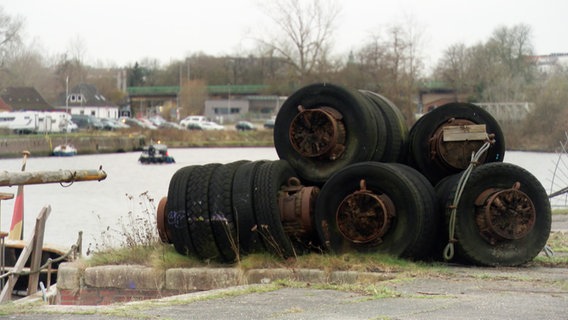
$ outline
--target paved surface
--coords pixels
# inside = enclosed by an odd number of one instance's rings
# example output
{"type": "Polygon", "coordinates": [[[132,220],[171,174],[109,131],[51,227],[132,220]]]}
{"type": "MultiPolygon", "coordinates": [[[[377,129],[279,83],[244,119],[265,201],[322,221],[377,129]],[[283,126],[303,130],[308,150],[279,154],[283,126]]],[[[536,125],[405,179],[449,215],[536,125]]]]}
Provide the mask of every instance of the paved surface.
{"type": "MultiPolygon", "coordinates": [[[[407,276],[359,287],[366,289],[367,293],[330,289],[279,287],[273,284],[240,287],[195,293],[155,300],[107,306],[90,307],[33,305],[23,307],[35,313],[14,313],[2,315],[3,311],[0,307],[0,319],[83,319],[87,320],[112,319],[295,319],[487,319],[568,319],[568,269],[531,267],[519,268],[472,268],[449,266],[446,270],[435,276],[407,276]]],[[[5,307],[14,309],[15,305],[5,307]]]]}

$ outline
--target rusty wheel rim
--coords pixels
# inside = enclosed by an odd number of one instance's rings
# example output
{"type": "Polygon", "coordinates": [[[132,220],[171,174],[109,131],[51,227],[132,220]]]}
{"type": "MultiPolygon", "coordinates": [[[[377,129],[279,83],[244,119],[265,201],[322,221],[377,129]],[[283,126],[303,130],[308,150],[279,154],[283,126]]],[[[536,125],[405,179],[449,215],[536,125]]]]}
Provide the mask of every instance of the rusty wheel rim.
{"type": "Polygon", "coordinates": [[[365,181],[361,179],[361,189],[349,195],[343,199],[336,212],[336,218],[338,230],[344,238],[353,243],[362,244],[381,242],[381,237],[385,235],[390,227],[391,218],[394,216],[394,206],[389,197],[383,194],[377,195],[370,191],[366,190],[365,181]]]}
{"type": "Polygon", "coordinates": [[[340,156],[344,149],[345,137],[345,129],[341,120],[343,116],[336,110],[329,107],[324,107],[313,109],[305,109],[299,106],[299,113],[295,116],[290,125],[289,135],[291,144],[295,151],[304,157],[312,158],[321,157],[327,157],[330,159],[335,159],[340,156]]]}
{"type": "MultiPolygon", "coordinates": [[[[443,134],[444,128],[448,126],[462,126],[475,125],[476,123],[466,119],[450,119],[445,123],[438,127],[430,139],[430,144],[431,158],[444,166],[455,169],[460,170],[466,169],[470,163],[472,154],[480,149],[485,141],[444,141],[443,134]]],[[[483,163],[486,158],[486,154],[483,154],[479,160],[483,163]]]]}
{"type": "Polygon", "coordinates": [[[165,243],[171,243],[172,236],[166,226],[166,213],[165,215],[167,201],[167,197],[164,197],[160,199],[160,200],[157,207],[157,227],[159,236],[161,241],[165,243]]]}
{"type": "Polygon", "coordinates": [[[515,240],[524,238],[533,230],[536,220],[536,209],[530,197],[525,193],[519,190],[519,183],[516,183],[514,187],[510,189],[498,190],[487,197],[478,214],[478,222],[482,236],[491,243],[496,243],[500,240],[515,240]]]}

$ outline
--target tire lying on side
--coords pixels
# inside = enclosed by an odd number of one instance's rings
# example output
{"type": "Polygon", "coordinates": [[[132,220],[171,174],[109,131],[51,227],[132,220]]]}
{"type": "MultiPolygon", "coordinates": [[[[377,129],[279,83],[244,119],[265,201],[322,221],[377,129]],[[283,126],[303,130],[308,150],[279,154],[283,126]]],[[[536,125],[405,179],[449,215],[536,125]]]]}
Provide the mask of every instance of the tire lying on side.
{"type": "Polygon", "coordinates": [[[409,135],[409,164],[425,175],[434,186],[438,181],[447,176],[458,173],[466,169],[470,162],[472,153],[478,150],[483,144],[484,140],[460,141],[443,141],[443,129],[448,126],[460,126],[485,124],[487,133],[493,135],[494,142],[484,155],[480,159],[480,163],[502,162],[505,154],[505,143],[504,136],[498,123],[489,113],[480,107],[469,103],[449,103],[434,109],[421,117],[411,128],[409,135]]]}
{"type": "Polygon", "coordinates": [[[376,124],[376,115],[370,101],[359,92],[331,84],[323,83],[310,85],[300,89],[291,95],[283,104],[276,117],[274,131],[274,140],[275,148],[280,159],[287,160],[303,181],[321,185],[336,171],[350,164],[370,160],[375,152],[378,139],[376,124]]]}
{"type": "MultiPolygon", "coordinates": [[[[507,163],[490,163],[475,168],[469,177],[457,206],[455,230],[455,253],[458,258],[477,265],[498,266],[514,266],[521,265],[533,259],[544,247],[548,239],[551,227],[551,207],[546,191],[540,183],[531,173],[520,167],[507,163]]],[[[443,181],[437,188],[440,200],[446,209],[446,219],[449,219],[449,206],[453,201],[457,186],[456,178],[443,181]]]]}
{"type": "Polygon", "coordinates": [[[431,251],[432,235],[435,231],[436,202],[433,187],[426,183],[417,183],[419,173],[410,168],[401,169],[401,165],[373,162],[363,162],[348,166],[334,174],[323,186],[316,201],[315,224],[318,235],[325,248],[335,253],[340,253],[352,251],[376,252],[409,258],[418,258],[431,251]]]}

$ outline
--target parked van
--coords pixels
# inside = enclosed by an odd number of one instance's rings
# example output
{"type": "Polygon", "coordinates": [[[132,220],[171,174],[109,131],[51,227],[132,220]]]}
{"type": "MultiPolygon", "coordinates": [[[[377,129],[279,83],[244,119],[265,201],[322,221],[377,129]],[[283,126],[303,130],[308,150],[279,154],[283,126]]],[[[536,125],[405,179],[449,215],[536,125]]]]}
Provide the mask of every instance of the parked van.
{"type": "Polygon", "coordinates": [[[41,133],[55,133],[76,131],[77,127],[71,120],[71,115],[65,112],[59,112],[45,112],[39,113],[37,125],[36,132],[41,133]]]}
{"type": "Polygon", "coordinates": [[[36,132],[38,123],[38,119],[40,112],[30,111],[20,111],[18,112],[4,112],[0,113],[0,128],[8,129],[12,132],[19,134],[27,134],[36,132]]]}
{"type": "Polygon", "coordinates": [[[76,125],[71,122],[71,117],[68,113],[55,111],[56,112],[28,111],[17,111],[13,112],[0,112],[0,129],[7,129],[16,134],[45,133],[51,133],[68,132],[76,130],[76,125]]]}

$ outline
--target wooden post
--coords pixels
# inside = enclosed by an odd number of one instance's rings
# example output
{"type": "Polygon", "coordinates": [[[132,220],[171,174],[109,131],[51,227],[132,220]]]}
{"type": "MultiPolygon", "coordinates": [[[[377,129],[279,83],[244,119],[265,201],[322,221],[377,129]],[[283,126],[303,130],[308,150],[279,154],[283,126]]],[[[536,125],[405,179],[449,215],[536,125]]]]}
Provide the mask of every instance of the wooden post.
{"type": "Polygon", "coordinates": [[[36,220],[35,229],[35,234],[33,238],[32,247],[32,251],[30,265],[30,274],[28,278],[28,289],[27,294],[28,296],[36,292],[38,285],[40,273],[34,273],[32,272],[38,270],[41,265],[42,252],[43,247],[44,235],[46,221],[49,211],[48,211],[45,218],[39,216],[36,220]]]}
{"type": "MultiPolygon", "coordinates": [[[[32,243],[35,236],[35,228],[34,228],[28,238],[27,243],[20,254],[16,263],[13,270],[14,274],[8,277],[8,281],[6,285],[2,290],[0,294],[0,303],[7,301],[10,301],[12,292],[15,285],[19,277],[18,273],[21,272],[31,254],[32,248],[32,243]]],[[[42,209],[39,214],[37,219],[45,220],[51,211],[51,207],[47,206],[42,209]]]]}

